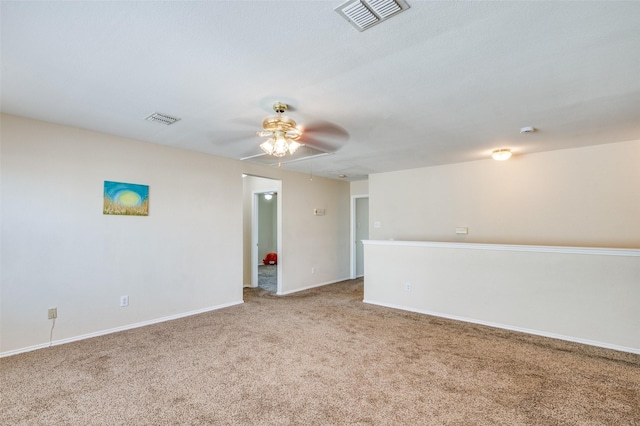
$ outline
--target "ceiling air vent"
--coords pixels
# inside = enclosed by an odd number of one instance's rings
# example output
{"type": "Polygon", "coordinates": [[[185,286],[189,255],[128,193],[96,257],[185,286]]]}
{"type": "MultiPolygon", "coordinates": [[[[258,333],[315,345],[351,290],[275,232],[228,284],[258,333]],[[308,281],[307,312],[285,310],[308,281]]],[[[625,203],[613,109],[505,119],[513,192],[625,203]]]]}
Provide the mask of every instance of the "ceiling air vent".
{"type": "Polygon", "coordinates": [[[363,31],[409,8],[409,5],[403,0],[350,0],[335,9],[335,10],[352,24],[359,31],[363,31]]]}
{"type": "Polygon", "coordinates": [[[145,118],[148,121],[160,123],[166,125],[170,125],[176,122],[182,120],[179,118],[156,112],[152,114],[145,118]]]}

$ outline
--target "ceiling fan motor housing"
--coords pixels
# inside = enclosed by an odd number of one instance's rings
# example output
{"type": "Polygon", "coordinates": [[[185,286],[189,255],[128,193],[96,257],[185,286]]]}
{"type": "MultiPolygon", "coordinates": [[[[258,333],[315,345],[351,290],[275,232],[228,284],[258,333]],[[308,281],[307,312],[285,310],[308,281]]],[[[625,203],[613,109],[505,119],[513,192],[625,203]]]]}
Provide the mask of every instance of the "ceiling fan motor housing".
{"type": "Polygon", "coordinates": [[[285,104],[280,102],[276,102],[275,104],[274,102],[273,108],[276,113],[281,114],[285,112],[288,108],[289,107],[285,104]]]}
{"type": "Polygon", "coordinates": [[[273,107],[274,111],[279,114],[276,116],[270,116],[264,119],[262,125],[264,131],[257,133],[261,136],[266,136],[270,133],[275,135],[276,132],[281,132],[287,138],[293,140],[297,140],[302,136],[302,132],[296,127],[297,123],[291,118],[281,115],[283,112],[287,110],[287,104],[276,102],[273,107]]]}

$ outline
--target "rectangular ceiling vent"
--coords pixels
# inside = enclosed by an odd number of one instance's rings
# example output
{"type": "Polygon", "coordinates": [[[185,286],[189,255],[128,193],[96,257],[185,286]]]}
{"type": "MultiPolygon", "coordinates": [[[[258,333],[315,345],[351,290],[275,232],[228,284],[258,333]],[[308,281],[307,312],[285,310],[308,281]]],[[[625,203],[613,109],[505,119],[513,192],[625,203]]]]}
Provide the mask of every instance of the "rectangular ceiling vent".
{"type": "Polygon", "coordinates": [[[176,122],[182,120],[179,118],[156,112],[152,114],[145,118],[148,121],[160,123],[166,125],[170,125],[176,122]]]}
{"type": "Polygon", "coordinates": [[[409,5],[403,0],[349,0],[334,10],[337,12],[351,23],[357,30],[361,32],[409,8],[409,5]]]}

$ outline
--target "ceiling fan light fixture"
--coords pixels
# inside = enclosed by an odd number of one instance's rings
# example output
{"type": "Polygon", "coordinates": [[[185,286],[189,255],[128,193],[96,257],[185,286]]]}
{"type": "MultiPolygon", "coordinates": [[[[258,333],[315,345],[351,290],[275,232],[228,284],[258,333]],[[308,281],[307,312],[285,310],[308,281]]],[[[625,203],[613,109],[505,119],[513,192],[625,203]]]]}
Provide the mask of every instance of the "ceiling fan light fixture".
{"type": "Polygon", "coordinates": [[[274,150],[274,143],[273,139],[268,139],[260,145],[260,147],[266,154],[271,155],[273,154],[274,150]]]}
{"type": "Polygon", "coordinates": [[[292,155],[297,151],[300,146],[302,146],[301,144],[295,141],[289,141],[288,150],[289,150],[289,154],[292,155]]]}
{"type": "Polygon", "coordinates": [[[288,154],[293,155],[302,144],[295,141],[302,136],[302,131],[296,127],[296,122],[290,118],[282,115],[288,105],[278,102],[273,105],[274,111],[279,115],[268,117],[263,121],[263,130],[257,132],[257,135],[262,137],[267,136],[271,137],[259,146],[266,154],[278,157],[283,157],[288,154]]]}
{"type": "Polygon", "coordinates": [[[276,132],[275,137],[274,136],[275,141],[274,146],[276,151],[279,151],[286,150],[288,147],[287,141],[285,137],[283,132],[276,132]]]}

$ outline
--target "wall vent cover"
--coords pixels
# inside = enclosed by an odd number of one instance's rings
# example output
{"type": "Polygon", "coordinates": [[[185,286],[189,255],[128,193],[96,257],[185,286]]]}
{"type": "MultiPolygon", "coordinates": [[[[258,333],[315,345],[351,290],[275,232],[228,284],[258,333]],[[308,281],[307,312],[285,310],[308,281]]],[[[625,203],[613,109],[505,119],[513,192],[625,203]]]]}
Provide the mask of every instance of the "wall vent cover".
{"type": "Polygon", "coordinates": [[[166,125],[170,125],[176,122],[182,120],[179,118],[156,112],[152,114],[145,118],[148,121],[160,123],[166,125]]]}
{"type": "Polygon", "coordinates": [[[357,30],[361,32],[409,8],[409,5],[403,0],[350,0],[335,9],[335,11],[349,21],[357,30]]]}

